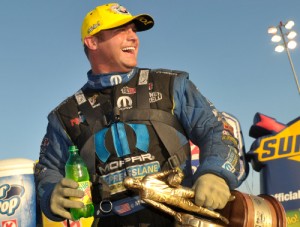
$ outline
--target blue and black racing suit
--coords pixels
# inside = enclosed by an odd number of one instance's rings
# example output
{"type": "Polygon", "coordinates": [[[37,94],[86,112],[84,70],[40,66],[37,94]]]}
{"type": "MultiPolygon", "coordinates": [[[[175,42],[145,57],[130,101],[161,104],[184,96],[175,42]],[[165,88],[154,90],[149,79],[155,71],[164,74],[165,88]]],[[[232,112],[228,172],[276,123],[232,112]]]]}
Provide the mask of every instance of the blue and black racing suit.
{"type": "Polygon", "coordinates": [[[131,222],[152,223],[156,222],[162,224],[164,219],[171,219],[164,214],[160,214],[140,201],[137,195],[126,190],[121,182],[128,175],[140,178],[148,174],[171,168],[178,165],[184,170],[185,176],[184,185],[191,187],[198,177],[206,173],[212,173],[224,178],[231,190],[241,184],[239,157],[237,148],[238,142],[234,135],[231,127],[213,105],[203,96],[189,79],[187,72],[160,69],[152,70],[135,68],[128,73],[116,74],[92,75],[90,70],[88,74],[88,82],[74,95],[70,97],[63,102],[49,114],[47,131],[41,145],[40,156],[35,172],[39,202],[43,213],[49,218],[56,221],[62,221],[60,217],[55,216],[50,209],[50,197],[56,183],[64,177],[64,169],[68,156],[68,146],[73,145],[78,145],[81,155],[87,163],[93,184],[93,200],[96,208],[95,213],[106,226],[112,226],[114,221],[125,220],[128,224],[134,216],[140,219],[131,222]],[[190,140],[201,149],[199,168],[192,175],[189,142],[190,140]],[[102,200],[112,201],[112,210],[99,206],[102,200]]]}

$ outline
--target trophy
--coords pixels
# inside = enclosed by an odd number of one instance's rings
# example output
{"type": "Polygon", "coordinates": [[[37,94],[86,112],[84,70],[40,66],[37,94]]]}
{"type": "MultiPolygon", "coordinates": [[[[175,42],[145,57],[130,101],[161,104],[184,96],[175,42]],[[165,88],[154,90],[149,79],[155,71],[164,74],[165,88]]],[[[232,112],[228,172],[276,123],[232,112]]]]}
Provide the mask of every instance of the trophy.
{"type": "Polygon", "coordinates": [[[193,189],[186,187],[180,185],[184,176],[179,167],[174,169],[160,172],[147,175],[141,179],[130,177],[126,177],[123,181],[125,188],[138,191],[141,199],[146,203],[174,217],[175,221],[175,226],[194,227],[222,227],[226,226],[239,227],[287,227],[284,209],[281,204],[274,198],[268,195],[263,195],[257,196],[249,195],[233,190],[232,192],[232,201],[228,202],[224,209],[215,211],[196,205],[193,201],[195,194],[193,189]]]}

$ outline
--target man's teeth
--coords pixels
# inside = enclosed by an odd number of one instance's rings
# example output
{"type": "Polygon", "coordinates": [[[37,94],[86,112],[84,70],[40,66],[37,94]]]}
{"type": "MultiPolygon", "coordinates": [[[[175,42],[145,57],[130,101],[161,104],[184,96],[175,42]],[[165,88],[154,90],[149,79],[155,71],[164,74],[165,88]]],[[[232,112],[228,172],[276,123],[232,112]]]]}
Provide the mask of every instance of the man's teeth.
{"type": "Polygon", "coordinates": [[[136,49],[133,47],[127,47],[122,49],[124,51],[132,51],[136,49]]]}

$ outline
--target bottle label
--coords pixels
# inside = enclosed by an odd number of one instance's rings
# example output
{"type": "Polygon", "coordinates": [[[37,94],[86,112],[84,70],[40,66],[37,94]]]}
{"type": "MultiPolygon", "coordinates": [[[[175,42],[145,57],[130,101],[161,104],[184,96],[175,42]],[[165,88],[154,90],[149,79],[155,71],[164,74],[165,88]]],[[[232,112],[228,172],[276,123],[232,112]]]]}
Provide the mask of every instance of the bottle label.
{"type": "Polygon", "coordinates": [[[84,205],[91,204],[92,202],[91,191],[90,186],[90,182],[88,181],[84,181],[80,182],[77,182],[79,185],[78,189],[84,191],[85,195],[81,198],[75,197],[70,197],[71,200],[76,201],[80,201],[84,203],[84,205]]]}

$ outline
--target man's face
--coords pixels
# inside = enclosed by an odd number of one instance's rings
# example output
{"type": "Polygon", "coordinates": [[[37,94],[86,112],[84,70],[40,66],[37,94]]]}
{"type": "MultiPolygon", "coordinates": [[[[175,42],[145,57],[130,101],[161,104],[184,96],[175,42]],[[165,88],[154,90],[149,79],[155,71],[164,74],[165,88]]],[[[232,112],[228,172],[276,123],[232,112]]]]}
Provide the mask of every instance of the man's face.
{"type": "Polygon", "coordinates": [[[116,28],[108,30],[101,31],[98,38],[98,56],[101,64],[105,65],[105,70],[107,73],[112,72],[127,72],[137,65],[137,57],[138,53],[139,41],[136,31],[135,25],[132,23],[116,28]]]}

